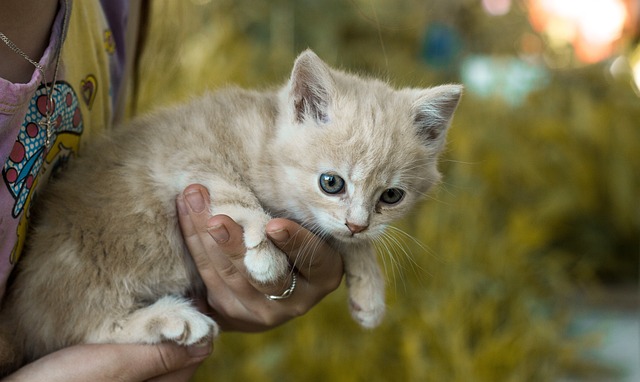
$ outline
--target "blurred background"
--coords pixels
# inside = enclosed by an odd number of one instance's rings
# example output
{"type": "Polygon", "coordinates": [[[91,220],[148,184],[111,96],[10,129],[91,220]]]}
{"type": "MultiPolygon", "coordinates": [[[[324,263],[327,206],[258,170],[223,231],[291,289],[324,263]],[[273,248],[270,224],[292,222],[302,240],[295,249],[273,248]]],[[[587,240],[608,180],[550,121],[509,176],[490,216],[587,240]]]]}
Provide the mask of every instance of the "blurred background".
{"type": "Polygon", "coordinates": [[[309,47],[332,66],[388,80],[392,85],[419,87],[451,82],[463,83],[467,89],[452,125],[448,147],[440,165],[445,180],[409,218],[398,224],[396,253],[381,255],[388,282],[388,315],[380,329],[363,331],[349,317],[344,286],[305,316],[265,334],[223,333],[211,358],[197,373],[197,381],[640,381],[640,334],[638,292],[640,245],[640,3],[636,0],[286,0],[194,0],[186,1],[154,0],[152,4],[137,96],[130,108],[134,115],[232,83],[260,89],[285,82],[297,53],[309,47]]]}

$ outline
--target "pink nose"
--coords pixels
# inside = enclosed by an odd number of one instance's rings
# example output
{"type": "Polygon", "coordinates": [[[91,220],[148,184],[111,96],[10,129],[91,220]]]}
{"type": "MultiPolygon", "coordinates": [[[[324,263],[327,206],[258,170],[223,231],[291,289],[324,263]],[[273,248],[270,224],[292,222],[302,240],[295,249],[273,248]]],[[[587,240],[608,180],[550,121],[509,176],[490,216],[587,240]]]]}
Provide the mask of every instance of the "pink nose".
{"type": "Polygon", "coordinates": [[[354,224],[347,221],[345,224],[351,232],[353,234],[359,233],[367,229],[368,227],[368,225],[361,226],[361,225],[354,224]]]}

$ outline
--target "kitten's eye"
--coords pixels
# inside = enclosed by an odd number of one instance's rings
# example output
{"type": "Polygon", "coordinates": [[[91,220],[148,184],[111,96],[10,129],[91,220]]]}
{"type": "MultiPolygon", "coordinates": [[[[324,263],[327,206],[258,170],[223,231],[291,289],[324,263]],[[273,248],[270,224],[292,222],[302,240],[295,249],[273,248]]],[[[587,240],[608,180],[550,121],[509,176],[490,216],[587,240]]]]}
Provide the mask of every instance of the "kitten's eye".
{"type": "Polygon", "coordinates": [[[320,174],[319,184],[322,190],[328,194],[336,194],[341,193],[344,189],[345,182],[340,176],[328,174],[320,174]]]}
{"type": "Polygon", "coordinates": [[[392,188],[384,191],[380,197],[380,201],[386,204],[395,204],[401,201],[404,196],[404,191],[400,189],[396,188],[392,188]]]}

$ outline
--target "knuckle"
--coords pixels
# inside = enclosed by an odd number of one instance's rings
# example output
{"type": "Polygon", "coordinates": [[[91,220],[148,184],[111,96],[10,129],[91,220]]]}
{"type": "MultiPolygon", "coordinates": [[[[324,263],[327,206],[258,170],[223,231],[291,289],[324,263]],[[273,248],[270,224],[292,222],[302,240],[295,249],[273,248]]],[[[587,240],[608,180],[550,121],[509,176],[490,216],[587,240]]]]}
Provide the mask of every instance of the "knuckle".
{"type": "Polygon", "coordinates": [[[160,371],[163,373],[167,373],[173,370],[177,364],[178,358],[174,351],[170,351],[169,347],[165,345],[159,345],[155,347],[157,348],[158,356],[154,360],[156,370],[160,371]]]}
{"type": "Polygon", "coordinates": [[[218,270],[221,277],[226,280],[232,280],[237,278],[241,278],[242,276],[237,268],[232,264],[228,264],[227,266],[221,267],[218,270]]]}
{"type": "Polygon", "coordinates": [[[253,311],[254,317],[256,317],[256,321],[265,328],[273,328],[285,322],[290,318],[286,316],[290,313],[285,309],[286,315],[283,315],[283,311],[280,309],[257,309],[253,311]]]}
{"type": "Polygon", "coordinates": [[[197,269],[202,270],[210,268],[212,266],[211,261],[207,255],[204,251],[190,251],[190,254],[197,269]]]}
{"type": "Polygon", "coordinates": [[[290,316],[290,318],[295,318],[300,317],[304,315],[309,311],[310,307],[307,306],[299,303],[294,305],[290,308],[288,312],[290,316]]]}
{"type": "Polygon", "coordinates": [[[340,286],[342,281],[342,277],[330,277],[325,280],[323,287],[328,292],[332,292],[336,290],[340,286]]]}
{"type": "Polygon", "coordinates": [[[243,261],[245,255],[245,251],[241,251],[233,250],[235,251],[228,250],[230,251],[224,251],[224,254],[229,260],[234,262],[239,261],[243,261]]]}

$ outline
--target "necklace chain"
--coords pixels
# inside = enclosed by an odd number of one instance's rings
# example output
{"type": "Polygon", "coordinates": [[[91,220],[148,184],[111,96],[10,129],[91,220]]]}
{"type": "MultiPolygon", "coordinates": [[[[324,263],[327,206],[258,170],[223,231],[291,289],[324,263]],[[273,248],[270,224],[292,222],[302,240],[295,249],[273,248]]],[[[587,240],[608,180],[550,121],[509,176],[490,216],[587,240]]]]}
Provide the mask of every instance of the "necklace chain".
{"type": "Polygon", "coordinates": [[[43,155],[47,152],[49,147],[51,138],[53,135],[52,127],[54,124],[52,121],[53,112],[54,112],[53,98],[61,54],[63,38],[65,38],[69,15],[69,11],[68,0],[64,0],[65,11],[60,41],[57,48],[55,65],[51,85],[47,88],[46,83],[45,68],[37,62],[32,59],[13,42],[4,33],[0,32],[0,39],[13,51],[18,54],[35,67],[38,72],[40,72],[42,78],[41,80],[46,92],[47,101],[44,121],[39,124],[45,126],[45,150],[43,150],[43,155]]]}
{"type": "Polygon", "coordinates": [[[13,51],[21,56],[29,62],[34,66],[35,66],[37,70],[41,72],[44,77],[44,68],[37,62],[33,60],[9,39],[4,33],[0,32],[0,39],[13,51]]]}

